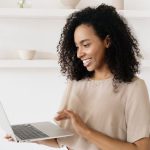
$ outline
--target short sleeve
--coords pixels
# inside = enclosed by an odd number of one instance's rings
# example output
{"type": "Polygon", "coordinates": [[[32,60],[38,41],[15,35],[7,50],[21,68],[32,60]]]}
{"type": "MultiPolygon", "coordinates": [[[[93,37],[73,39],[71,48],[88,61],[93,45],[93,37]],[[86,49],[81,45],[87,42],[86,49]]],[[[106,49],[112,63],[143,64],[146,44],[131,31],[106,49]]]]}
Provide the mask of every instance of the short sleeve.
{"type": "Polygon", "coordinates": [[[148,93],[147,88],[144,81],[141,79],[137,79],[133,84],[128,90],[126,105],[125,112],[126,121],[127,129],[127,141],[132,143],[142,138],[146,137],[150,137],[150,105],[148,93]]]}
{"type": "MultiPolygon", "coordinates": [[[[68,80],[67,83],[63,96],[59,107],[58,111],[60,111],[68,107],[70,93],[72,88],[72,81],[70,80],[68,80]]],[[[60,127],[65,128],[68,121],[69,120],[60,121],[56,121],[55,119],[56,125],[57,123],[60,127]]],[[[58,138],[56,139],[58,144],[60,148],[64,147],[65,145],[63,142],[63,138],[58,138]]]]}
{"type": "Polygon", "coordinates": [[[67,85],[64,92],[61,102],[59,107],[59,111],[63,110],[63,109],[67,108],[68,103],[70,94],[72,87],[72,81],[71,80],[67,80],[67,85]]]}

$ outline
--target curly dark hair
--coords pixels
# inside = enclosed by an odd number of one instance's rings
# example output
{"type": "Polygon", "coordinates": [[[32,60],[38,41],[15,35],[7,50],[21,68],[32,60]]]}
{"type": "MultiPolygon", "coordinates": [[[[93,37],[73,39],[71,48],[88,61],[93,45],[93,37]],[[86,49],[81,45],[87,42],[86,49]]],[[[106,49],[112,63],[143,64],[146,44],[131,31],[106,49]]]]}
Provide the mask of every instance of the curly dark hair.
{"type": "Polygon", "coordinates": [[[142,57],[138,46],[138,42],[131,32],[131,30],[128,25],[126,19],[118,14],[116,10],[113,6],[109,6],[105,4],[102,4],[95,8],[88,7],[82,10],[72,13],[67,19],[67,21],[63,29],[58,46],[57,45],[57,50],[59,57],[59,61],[61,68],[62,74],[67,76],[67,79],[76,80],[80,80],[89,77],[93,75],[94,71],[89,72],[83,65],[82,61],[77,57],[77,49],[75,45],[74,38],[74,34],[75,30],[79,25],[83,24],[87,25],[91,25],[95,31],[98,37],[103,40],[109,35],[111,43],[109,47],[105,49],[105,62],[108,66],[111,72],[114,76],[113,80],[120,83],[123,82],[131,82],[134,77],[135,77],[136,73],[139,73],[139,66],[140,64],[138,59],[142,57]]]}

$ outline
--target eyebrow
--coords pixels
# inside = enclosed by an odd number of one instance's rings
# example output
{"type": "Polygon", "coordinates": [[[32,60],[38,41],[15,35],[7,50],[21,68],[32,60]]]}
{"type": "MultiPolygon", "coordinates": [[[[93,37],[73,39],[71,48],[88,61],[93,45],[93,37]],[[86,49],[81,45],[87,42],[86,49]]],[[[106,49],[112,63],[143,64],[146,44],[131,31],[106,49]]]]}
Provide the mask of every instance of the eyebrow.
{"type": "MultiPolygon", "coordinates": [[[[85,39],[83,40],[82,40],[78,43],[82,44],[87,41],[90,41],[90,39],[85,39]]],[[[76,45],[78,44],[76,43],[75,43],[76,45]]]]}

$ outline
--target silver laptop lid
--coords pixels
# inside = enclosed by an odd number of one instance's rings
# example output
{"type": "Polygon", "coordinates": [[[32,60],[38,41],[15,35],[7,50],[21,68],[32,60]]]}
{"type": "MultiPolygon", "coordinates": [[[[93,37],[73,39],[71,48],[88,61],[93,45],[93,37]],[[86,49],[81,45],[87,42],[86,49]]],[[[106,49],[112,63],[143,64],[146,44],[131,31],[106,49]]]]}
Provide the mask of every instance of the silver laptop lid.
{"type": "Polygon", "coordinates": [[[12,129],[9,121],[3,107],[2,103],[0,101],[0,126],[6,133],[10,134],[15,141],[17,141],[17,140],[12,129]]]}

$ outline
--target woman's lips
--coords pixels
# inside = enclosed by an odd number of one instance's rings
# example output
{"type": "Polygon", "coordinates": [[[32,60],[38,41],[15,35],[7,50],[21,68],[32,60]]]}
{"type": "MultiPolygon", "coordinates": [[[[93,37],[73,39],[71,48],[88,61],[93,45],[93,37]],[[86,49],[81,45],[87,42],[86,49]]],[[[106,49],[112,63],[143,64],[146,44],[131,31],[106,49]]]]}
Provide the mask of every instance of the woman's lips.
{"type": "Polygon", "coordinates": [[[83,61],[83,65],[86,67],[90,64],[91,60],[91,58],[87,59],[84,59],[83,61]]]}

